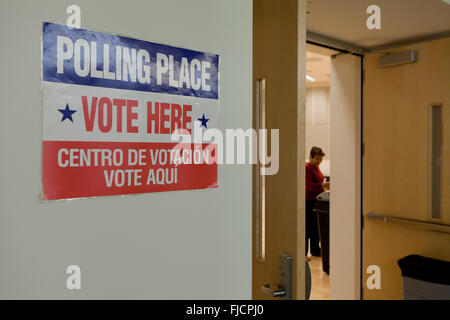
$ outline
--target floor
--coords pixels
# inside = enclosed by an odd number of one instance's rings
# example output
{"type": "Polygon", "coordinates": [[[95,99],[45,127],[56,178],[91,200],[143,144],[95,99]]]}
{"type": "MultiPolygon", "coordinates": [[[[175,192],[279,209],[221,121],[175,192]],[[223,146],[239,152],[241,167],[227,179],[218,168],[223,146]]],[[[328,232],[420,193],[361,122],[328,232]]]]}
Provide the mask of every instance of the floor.
{"type": "Polygon", "coordinates": [[[310,300],[330,300],[329,277],[326,273],[322,271],[322,262],[320,257],[310,256],[310,259],[309,266],[310,264],[312,282],[310,300]]]}

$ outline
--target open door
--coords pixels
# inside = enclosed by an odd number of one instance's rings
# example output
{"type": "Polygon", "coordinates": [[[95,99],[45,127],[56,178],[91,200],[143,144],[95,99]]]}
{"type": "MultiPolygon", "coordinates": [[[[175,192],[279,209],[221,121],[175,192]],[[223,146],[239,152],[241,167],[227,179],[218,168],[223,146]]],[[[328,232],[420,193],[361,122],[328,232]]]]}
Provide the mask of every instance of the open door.
{"type": "Polygon", "coordinates": [[[260,175],[260,166],[255,164],[253,174],[253,224],[252,291],[253,299],[304,299],[305,291],[304,216],[305,190],[304,178],[305,94],[305,60],[306,48],[305,13],[306,7],[305,0],[253,0],[253,124],[256,129],[267,128],[269,133],[269,152],[271,148],[270,129],[279,129],[279,171],[272,175],[260,175]]]}
{"type": "Polygon", "coordinates": [[[330,299],[360,299],[361,255],[361,63],[362,57],[350,54],[338,54],[331,57],[330,98],[330,129],[331,161],[330,176],[331,180],[330,197],[330,299]]]}

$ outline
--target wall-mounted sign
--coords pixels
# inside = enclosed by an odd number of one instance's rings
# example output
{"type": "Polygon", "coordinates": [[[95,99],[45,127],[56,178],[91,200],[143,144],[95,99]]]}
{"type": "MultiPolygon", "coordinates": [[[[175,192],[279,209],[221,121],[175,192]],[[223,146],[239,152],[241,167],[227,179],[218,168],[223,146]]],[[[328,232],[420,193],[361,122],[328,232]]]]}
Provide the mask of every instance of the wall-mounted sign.
{"type": "Polygon", "coordinates": [[[214,160],[215,145],[186,143],[180,144],[171,140],[171,133],[177,130],[186,136],[197,127],[216,128],[219,111],[219,55],[212,54],[83,29],[73,29],[58,24],[44,23],[42,38],[43,97],[42,170],[42,200],[48,200],[193,189],[217,188],[217,165],[214,160]]]}

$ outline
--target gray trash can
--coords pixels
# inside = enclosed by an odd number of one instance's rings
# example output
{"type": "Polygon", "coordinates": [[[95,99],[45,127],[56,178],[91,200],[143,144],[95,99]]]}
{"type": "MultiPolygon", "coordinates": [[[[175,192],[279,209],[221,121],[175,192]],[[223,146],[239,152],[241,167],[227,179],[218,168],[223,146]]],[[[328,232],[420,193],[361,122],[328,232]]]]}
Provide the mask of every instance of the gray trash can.
{"type": "Polygon", "coordinates": [[[403,286],[403,296],[404,300],[450,300],[450,262],[425,257],[418,255],[410,255],[398,260],[398,264],[401,269],[403,286]]]}

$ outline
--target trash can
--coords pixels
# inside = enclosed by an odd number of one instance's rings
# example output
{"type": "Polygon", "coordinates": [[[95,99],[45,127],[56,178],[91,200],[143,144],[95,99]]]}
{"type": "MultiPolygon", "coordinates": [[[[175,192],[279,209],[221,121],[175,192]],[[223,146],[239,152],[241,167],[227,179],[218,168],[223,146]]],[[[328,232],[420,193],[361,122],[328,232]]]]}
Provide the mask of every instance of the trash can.
{"type": "Polygon", "coordinates": [[[326,191],[318,195],[316,199],[316,211],[318,222],[319,232],[319,236],[321,248],[322,266],[323,271],[327,274],[329,274],[329,267],[330,269],[329,260],[329,212],[330,192],[326,191]]]}
{"type": "Polygon", "coordinates": [[[403,287],[403,296],[404,300],[450,300],[450,262],[431,258],[424,257],[419,255],[410,255],[398,260],[398,264],[401,270],[403,287]]]}

